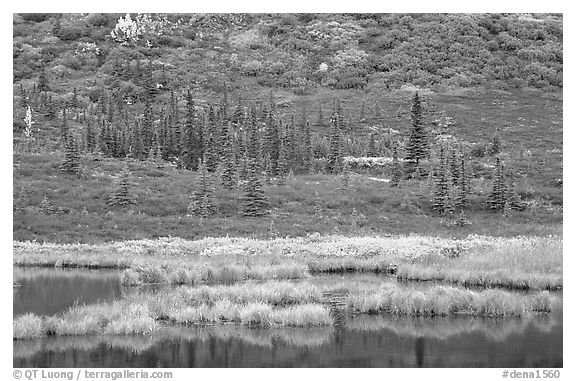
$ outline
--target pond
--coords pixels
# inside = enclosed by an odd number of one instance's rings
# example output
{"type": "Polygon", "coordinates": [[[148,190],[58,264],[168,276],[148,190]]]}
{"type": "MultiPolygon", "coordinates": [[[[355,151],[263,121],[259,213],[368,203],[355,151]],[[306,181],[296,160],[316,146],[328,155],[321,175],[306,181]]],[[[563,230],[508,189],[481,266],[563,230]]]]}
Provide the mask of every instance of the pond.
{"type": "Polygon", "coordinates": [[[547,368],[563,366],[562,334],[562,312],[531,320],[503,319],[398,318],[365,316],[349,319],[342,326],[304,329],[289,328],[277,329],[256,329],[232,325],[191,328],[167,327],[158,333],[145,336],[89,336],[55,337],[33,340],[14,341],[13,367],[516,367],[532,367],[547,368]]]}
{"type": "Polygon", "coordinates": [[[20,268],[14,268],[14,280],[18,283],[13,288],[13,317],[27,313],[33,313],[39,315],[50,315],[64,311],[76,303],[81,304],[91,304],[100,301],[107,302],[122,298],[125,290],[120,286],[120,270],[57,269],[51,268],[20,268]]]}
{"type": "MultiPolygon", "coordinates": [[[[148,335],[120,336],[61,336],[30,340],[14,340],[13,367],[516,367],[563,367],[563,312],[561,308],[553,313],[532,318],[423,318],[363,315],[359,316],[340,316],[335,326],[305,329],[289,328],[257,329],[232,324],[198,327],[177,327],[165,325],[158,333],[148,335]]],[[[75,303],[92,303],[123,298],[130,292],[141,292],[120,287],[120,271],[59,270],[17,268],[14,273],[19,285],[14,288],[14,316],[29,312],[48,315],[61,312],[75,303]]],[[[391,278],[359,275],[346,278],[353,283],[390,282],[391,278]]],[[[321,277],[307,280],[317,284],[329,285],[339,277],[321,277]]]]}

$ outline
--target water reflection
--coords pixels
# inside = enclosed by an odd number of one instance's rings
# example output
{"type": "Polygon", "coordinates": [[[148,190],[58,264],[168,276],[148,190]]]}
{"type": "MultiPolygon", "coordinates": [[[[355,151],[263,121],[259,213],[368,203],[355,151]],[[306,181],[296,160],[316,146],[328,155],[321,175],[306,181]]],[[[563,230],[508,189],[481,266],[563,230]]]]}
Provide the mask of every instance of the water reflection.
{"type": "Polygon", "coordinates": [[[19,284],[13,288],[13,316],[31,312],[40,315],[50,315],[64,311],[74,304],[94,303],[100,301],[107,302],[118,299],[124,296],[123,289],[120,285],[120,272],[115,270],[60,269],[48,268],[14,268],[14,279],[19,284]]]}
{"type": "Polygon", "coordinates": [[[40,340],[14,341],[14,367],[282,367],[562,367],[562,311],[554,315],[530,320],[519,319],[399,318],[364,316],[346,320],[345,324],[328,327],[304,329],[285,328],[277,329],[256,329],[234,325],[225,325],[202,327],[166,327],[157,334],[146,336],[125,336],[51,337],[40,340]]]}

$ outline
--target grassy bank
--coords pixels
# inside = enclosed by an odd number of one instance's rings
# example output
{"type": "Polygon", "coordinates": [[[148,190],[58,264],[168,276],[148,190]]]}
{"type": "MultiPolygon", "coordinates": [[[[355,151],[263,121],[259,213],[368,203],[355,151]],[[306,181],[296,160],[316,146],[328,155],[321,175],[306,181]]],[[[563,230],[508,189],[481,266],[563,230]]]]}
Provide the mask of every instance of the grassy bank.
{"type": "Polygon", "coordinates": [[[144,292],[132,295],[120,301],[73,307],[61,314],[45,317],[28,314],[16,318],[13,323],[13,339],[26,339],[48,335],[104,335],[145,334],[158,331],[163,324],[194,325],[235,323],[246,327],[299,327],[328,326],[335,323],[325,296],[327,291],[339,289],[345,300],[343,308],[345,313],[405,315],[412,316],[513,316],[528,317],[538,313],[549,312],[556,308],[560,300],[546,291],[528,294],[516,294],[499,290],[473,291],[440,285],[424,291],[407,288],[401,285],[386,284],[378,289],[369,289],[346,284],[326,289],[308,284],[270,281],[259,285],[254,284],[208,287],[195,287],[181,286],[173,290],[164,290],[156,293],[144,292]]]}
{"type": "Polygon", "coordinates": [[[417,280],[435,280],[482,287],[505,287],[515,289],[562,289],[562,238],[557,236],[535,237],[499,238],[473,235],[462,239],[452,239],[422,236],[364,236],[360,237],[324,236],[315,234],[306,237],[263,240],[243,238],[209,238],[193,241],[171,238],[119,242],[95,245],[24,242],[14,241],[14,266],[113,268],[125,269],[122,282],[127,285],[138,285],[155,283],[178,284],[208,284],[221,283],[230,284],[246,280],[301,279],[316,273],[351,272],[397,272],[398,279],[417,280]]]}
{"type": "MultiPolygon", "coordinates": [[[[164,326],[152,335],[109,335],[53,336],[48,339],[38,338],[27,340],[17,340],[13,341],[14,358],[27,358],[39,352],[63,352],[71,350],[84,351],[95,350],[103,344],[110,348],[128,351],[138,354],[149,350],[163,341],[198,341],[205,342],[212,339],[225,340],[236,340],[252,345],[271,348],[279,343],[293,347],[311,348],[326,344],[333,340],[335,331],[332,326],[305,328],[273,327],[262,329],[234,324],[225,324],[216,326],[164,326]]],[[[356,332],[369,332],[390,331],[399,336],[417,337],[442,340],[464,334],[478,333],[492,341],[503,342],[513,335],[520,335],[527,329],[533,327],[539,332],[550,332],[558,322],[548,316],[536,319],[493,319],[461,317],[442,319],[426,317],[410,318],[394,318],[389,316],[361,315],[346,320],[346,329],[356,332]]]]}

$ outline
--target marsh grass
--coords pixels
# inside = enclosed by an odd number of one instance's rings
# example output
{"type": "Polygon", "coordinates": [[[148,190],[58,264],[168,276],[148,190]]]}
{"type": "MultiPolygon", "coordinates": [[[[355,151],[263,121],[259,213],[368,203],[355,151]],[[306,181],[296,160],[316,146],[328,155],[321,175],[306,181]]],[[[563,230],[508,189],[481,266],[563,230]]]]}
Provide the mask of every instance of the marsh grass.
{"type": "Polygon", "coordinates": [[[28,339],[41,336],[43,334],[42,329],[42,322],[41,318],[33,314],[26,314],[17,318],[13,323],[13,339],[28,339]]]}
{"type": "Polygon", "coordinates": [[[308,237],[261,240],[242,238],[207,238],[196,241],[188,241],[177,238],[118,242],[98,245],[73,244],[67,245],[14,242],[14,265],[19,266],[115,267],[125,269],[121,282],[126,285],[139,285],[155,283],[178,284],[231,284],[248,280],[291,279],[305,279],[313,273],[352,272],[384,272],[397,271],[398,279],[423,281],[431,280],[483,287],[505,287],[515,289],[558,289],[562,287],[562,237],[539,237],[498,238],[472,235],[466,238],[457,240],[435,237],[413,236],[378,237],[374,236],[355,237],[312,235],[308,237]],[[444,254],[456,250],[460,253],[456,259],[444,254]]]}
{"type": "Polygon", "coordinates": [[[469,315],[494,317],[501,316],[528,316],[534,313],[549,312],[555,308],[555,299],[548,291],[543,291],[532,294],[524,294],[512,293],[501,290],[487,290],[479,292],[451,287],[443,286],[435,286],[426,291],[408,289],[385,284],[379,291],[352,295],[348,298],[348,308],[361,313],[380,313],[384,312],[396,315],[427,316],[469,315]]]}
{"type": "Polygon", "coordinates": [[[111,335],[146,334],[158,331],[164,322],[170,324],[195,325],[236,323],[243,326],[267,328],[278,327],[307,327],[333,325],[334,321],[324,295],[338,291],[344,302],[344,313],[385,314],[401,316],[458,316],[462,315],[496,317],[505,316],[530,317],[535,314],[550,312],[558,307],[559,299],[546,291],[524,293],[495,290],[474,291],[450,286],[435,286],[429,289],[418,289],[390,283],[386,283],[378,287],[371,283],[365,284],[350,282],[338,285],[316,286],[306,282],[268,281],[263,283],[253,283],[194,287],[184,286],[152,292],[133,293],[118,301],[90,305],[74,306],[64,313],[46,317],[40,317],[30,314],[17,317],[14,321],[14,339],[32,338],[47,335],[111,335]]]}

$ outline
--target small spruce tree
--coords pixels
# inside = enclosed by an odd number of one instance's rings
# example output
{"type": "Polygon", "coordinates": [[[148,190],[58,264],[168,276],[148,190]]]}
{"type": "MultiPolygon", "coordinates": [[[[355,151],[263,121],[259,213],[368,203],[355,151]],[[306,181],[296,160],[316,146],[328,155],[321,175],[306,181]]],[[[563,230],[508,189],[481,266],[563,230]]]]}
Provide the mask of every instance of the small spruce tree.
{"type": "Polygon", "coordinates": [[[135,198],[132,192],[132,189],[134,185],[132,182],[131,174],[127,167],[124,168],[117,177],[115,181],[115,188],[112,194],[109,198],[107,204],[111,206],[124,206],[131,205],[136,203],[135,198]]]}
{"type": "Polygon", "coordinates": [[[497,157],[494,171],[493,182],[492,190],[488,197],[488,205],[491,210],[497,212],[501,212],[505,209],[507,191],[506,188],[504,174],[504,167],[499,157],[497,157]]]}
{"type": "Polygon", "coordinates": [[[394,144],[393,149],[392,171],[391,186],[394,187],[398,187],[400,184],[402,173],[402,169],[401,165],[399,161],[397,149],[397,144],[394,144]]]}
{"type": "Polygon", "coordinates": [[[435,175],[433,203],[433,209],[440,214],[445,215],[452,212],[452,207],[449,192],[449,184],[443,147],[440,147],[440,153],[439,164],[436,170],[435,175]]]}
{"type": "Polygon", "coordinates": [[[65,172],[72,173],[78,175],[80,174],[80,156],[78,144],[73,134],[69,133],[64,143],[64,155],[65,157],[63,162],[60,166],[60,170],[65,172]]]}
{"type": "Polygon", "coordinates": [[[212,176],[208,170],[206,164],[200,161],[197,171],[197,179],[198,183],[191,199],[191,202],[188,208],[188,215],[205,218],[215,213],[215,207],[213,199],[212,176]]]}
{"type": "Polygon", "coordinates": [[[251,160],[249,168],[249,173],[247,181],[245,185],[244,194],[242,198],[242,215],[246,217],[259,217],[267,215],[269,212],[269,202],[262,188],[262,185],[257,175],[257,163],[253,160],[251,160]]]}

